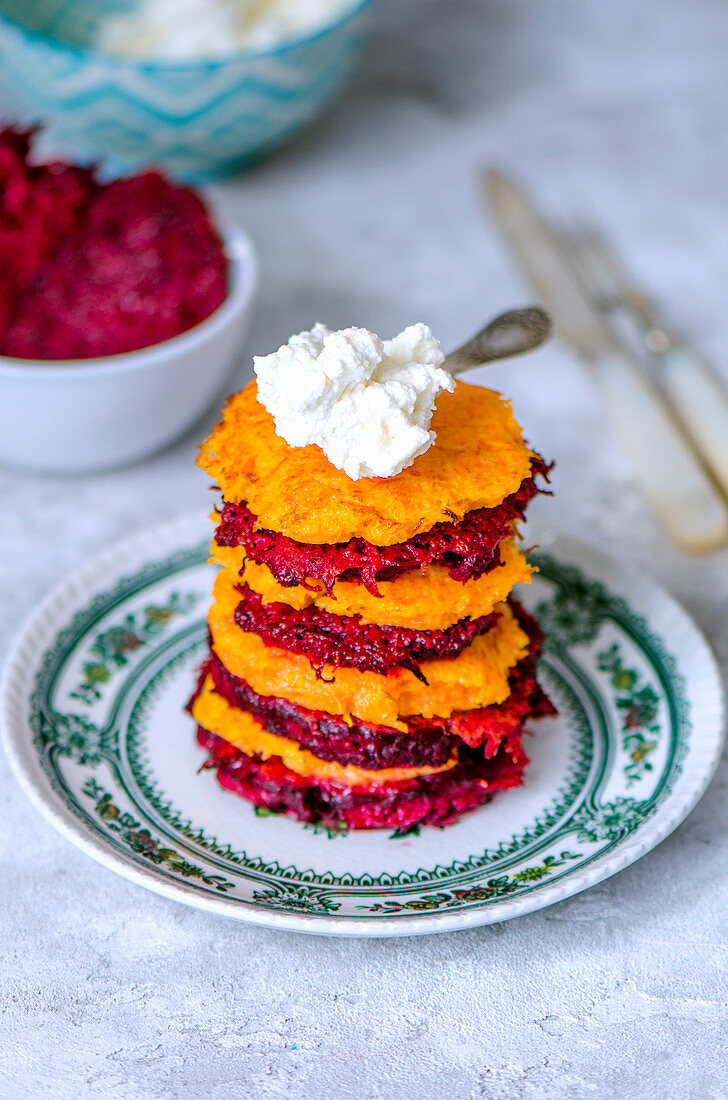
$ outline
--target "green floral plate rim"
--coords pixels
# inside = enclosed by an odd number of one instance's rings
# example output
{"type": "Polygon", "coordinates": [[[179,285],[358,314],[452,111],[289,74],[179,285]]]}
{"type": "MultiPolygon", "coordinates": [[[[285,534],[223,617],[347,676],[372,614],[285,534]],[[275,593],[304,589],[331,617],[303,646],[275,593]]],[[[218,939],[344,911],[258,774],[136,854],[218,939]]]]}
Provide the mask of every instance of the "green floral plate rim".
{"type": "Polygon", "coordinates": [[[632,569],[577,541],[543,531],[535,557],[541,572],[519,595],[536,612],[548,636],[542,672],[560,716],[537,724],[527,746],[531,760],[523,788],[503,793],[450,828],[346,834],[305,826],[280,815],[264,815],[218,786],[211,771],[197,774],[205,756],[195,744],[193,724],[183,709],[205,647],[205,613],[214,569],[207,563],[208,521],[195,514],[146,530],[113,547],[63,582],[33,613],[13,647],[0,682],[0,726],[11,766],[32,802],[63,835],[106,867],[159,894],[209,911],[270,927],[320,934],[383,936],[412,935],[474,927],[539,910],[602,881],[646,854],[672,832],[695,806],[713,775],[722,751],[724,716],[723,684],[711,649],[683,609],[662,590],[632,569]]]}

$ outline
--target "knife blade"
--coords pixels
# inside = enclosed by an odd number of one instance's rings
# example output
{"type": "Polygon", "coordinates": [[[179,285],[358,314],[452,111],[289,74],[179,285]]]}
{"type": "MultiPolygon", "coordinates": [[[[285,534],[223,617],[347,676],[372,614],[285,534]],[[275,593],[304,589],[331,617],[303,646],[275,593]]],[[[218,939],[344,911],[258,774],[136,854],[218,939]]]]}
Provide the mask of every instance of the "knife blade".
{"type": "Polygon", "coordinates": [[[491,209],[513,253],[528,281],[553,319],[559,336],[587,358],[615,351],[615,341],[605,320],[588,299],[580,277],[561,248],[552,228],[536,210],[517,185],[500,171],[493,169],[487,173],[487,194],[491,209]]]}
{"type": "Polygon", "coordinates": [[[681,548],[696,553],[715,549],[728,541],[728,505],[716,489],[658,391],[591,300],[581,278],[561,246],[556,233],[521,190],[506,174],[492,168],[486,175],[486,191],[489,207],[528,283],[553,318],[557,335],[589,362],[617,436],[631,460],[644,494],[651,504],[666,534],[681,548]]]}

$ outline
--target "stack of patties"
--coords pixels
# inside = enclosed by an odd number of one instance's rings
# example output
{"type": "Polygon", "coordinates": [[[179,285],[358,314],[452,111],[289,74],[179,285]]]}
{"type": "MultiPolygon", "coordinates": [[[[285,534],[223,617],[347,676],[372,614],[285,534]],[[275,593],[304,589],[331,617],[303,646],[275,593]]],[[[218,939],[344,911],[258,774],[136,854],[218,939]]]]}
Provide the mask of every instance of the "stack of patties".
{"type": "Polygon", "coordinates": [[[554,711],[535,678],[541,638],[537,624],[510,595],[514,584],[528,581],[533,570],[519,546],[516,526],[548,468],[525,444],[508,403],[493,391],[461,383],[438,396],[431,426],[437,441],[396,476],[353,479],[332,464],[318,446],[290,446],[279,434],[253,383],[232,398],[197,460],[223,491],[211,553],[221,566],[209,615],[210,649],[191,708],[200,741],[225,788],[268,810],[336,828],[398,828],[448,824],[501,790],[521,784],[527,758],[521,741],[527,721],[554,711]]]}

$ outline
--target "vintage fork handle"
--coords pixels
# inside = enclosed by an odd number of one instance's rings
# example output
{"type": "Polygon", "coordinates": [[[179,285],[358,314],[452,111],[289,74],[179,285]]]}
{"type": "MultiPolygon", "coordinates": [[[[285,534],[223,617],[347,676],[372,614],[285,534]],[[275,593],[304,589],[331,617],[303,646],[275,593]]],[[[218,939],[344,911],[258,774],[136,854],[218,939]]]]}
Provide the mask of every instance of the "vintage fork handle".
{"type": "Polygon", "coordinates": [[[454,376],[497,360],[517,356],[539,347],[549,336],[552,325],[548,314],[537,305],[505,312],[498,316],[461,346],[448,354],[443,365],[454,376]]]}
{"type": "Polygon", "coordinates": [[[632,462],[643,492],[653,507],[666,534],[680,547],[691,552],[704,552],[715,549],[728,541],[728,506],[711,481],[684,437],[663,399],[636,362],[621,353],[599,357],[592,364],[606,408],[619,439],[632,462]]]}
{"type": "Polygon", "coordinates": [[[728,393],[710,367],[691,349],[679,346],[657,354],[662,379],[676,415],[704,458],[724,493],[728,496],[728,393]]]}

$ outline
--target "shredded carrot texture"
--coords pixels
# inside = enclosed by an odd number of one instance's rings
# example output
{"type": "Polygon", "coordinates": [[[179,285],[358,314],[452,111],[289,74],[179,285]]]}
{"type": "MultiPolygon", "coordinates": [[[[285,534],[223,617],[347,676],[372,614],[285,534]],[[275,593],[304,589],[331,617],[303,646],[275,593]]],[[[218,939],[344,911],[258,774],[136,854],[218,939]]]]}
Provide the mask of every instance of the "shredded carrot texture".
{"type": "Polygon", "coordinates": [[[514,538],[507,538],[500,546],[501,565],[480,577],[464,582],[451,579],[447,566],[431,565],[422,572],[416,571],[378,584],[381,599],[373,595],[362,585],[346,582],[335,583],[330,597],[323,589],[312,591],[301,586],[287,587],[280,585],[265,566],[246,559],[243,547],[221,547],[213,542],[211,551],[213,559],[240,576],[267,603],[281,602],[297,610],[313,605],[337,615],[348,616],[360,615],[363,622],[428,630],[445,629],[466,617],[474,618],[492,613],[497,604],[504,601],[516,583],[528,583],[534,570],[514,538]]]}
{"type": "Polygon", "coordinates": [[[382,547],[405,541],[443,521],[457,520],[473,509],[496,507],[531,474],[532,453],[526,445],[509,403],[493,390],[458,382],[453,393],[440,393],[431,424],[436,442],[408,468],[391,478],[370,478],[354,481],[331,465],[319,447],[292,448],[276,434],[273,418],[257,400],[255,381],[229,399],[222,418],[203,445],[197,462],[219,485],[227,502],[246,502],[261,526],[305,543],[337,543],[358,536],[382,547]]]}
{"type": "Polygon", "coordinates": [[[349,787],[372,786],[405,781],[420,776],[429,775],[450,770],[458,763],[456,754],[442,767],[431,766],[369,770],[322,760],[290,739],[266,732],[260,723],[249,713],[233,707],[213,690],[212,681],[208,678],[201,693],[193,704],[193,718],[205,729],[216,734],[249,756],[258,756],[264,759],[274,756],[281,758],[286,767],[300,775],[330,780],[349,787]]]}
{"type": "Polygon", "coordinates": [[[307,659],[279,648],[266,646],[255,634],[242,631],[234,620],[234,611],[240,597],[236,590],[236,577],[226,569],[217,576],[208,620],[215,651],[231,673],[247,681],[257,694],[281,697],[308,708],[342,716],[349,722],[354,716],[365,722],[404,730],[403,716],[446,717],[455,711],[468,710],[502,702],[509,694],[508,672],[529,652],[528,638],[507,604],[498,605],[501,616],[494,628],[478,638],[456,658],[422,662],[421,669],[429,683],[423,684],[407,669],[398,669],[386,675],[343,667],[335,669],[325,665],[319,677],[307,659]]]}

